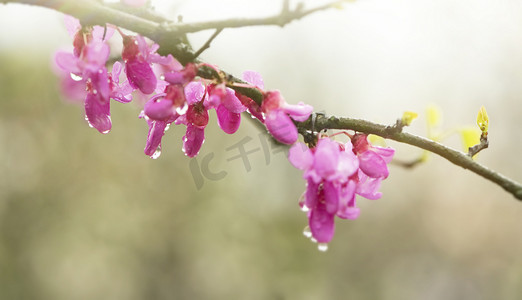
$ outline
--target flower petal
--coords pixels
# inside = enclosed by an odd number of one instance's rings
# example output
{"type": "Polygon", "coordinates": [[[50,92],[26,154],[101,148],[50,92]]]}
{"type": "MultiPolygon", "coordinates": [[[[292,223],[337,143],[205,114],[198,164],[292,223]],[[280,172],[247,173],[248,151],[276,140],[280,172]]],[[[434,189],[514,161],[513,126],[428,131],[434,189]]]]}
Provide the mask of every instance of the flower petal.
{"type": "Polygon", "coordinates": [[[364,173],[370,177],[375,178],[388,178],[389,172],[385,160],[379,155],[373,151],[368,150],[358,155],[360,168],[364,173]]]}
{"type": "Polygon", "coordinates": [[[293,105],[286,103],[282,106],[283,110],[287,113],[288,113],[290,117],[296,121],[301,122],[303,122],[307,120],[310,116],[313,111],[313,107],[307,104],[302,103],[304,102],[299,102],[297,105],[293,105]]]}
{"type": "Polygon", "coordinates": [[[354,174],[358,171],[359,165],[359,161],[356,155],[350,150],[348,151],[341,151],[339,155],[338,168],[338,172],[340,176],[340,178],[347,178],[354,174]]]}
{"type": "Polygon", "coordinates": [[[186,133],[183,139],[183,151],[187,156],[191,157],[195,157],[199,152],[202,145],[204,141],[204,128],[201,128],[188,123],[186,133]]]}
{"type": "Polygon", "coordinates": [[[196,103],[202,100],[205,94],[205,87],[201,82],[197,81],[192,81],[186,85],[184,91],[186,100],[189,105],[192,104],[196,103]]]}
{"type": "Polygon", "coordinates": [[[323,184],[326,211],[330,214],[334,214],[337,212],[339,203],[339,189],[333,182],[329,181],[325,181],[323,184]]]}
{"type": "Polygon", "coordinates": [[[218,119],[218,124],[221,129],[227,134],[231,134],[235,133],[238,129],[240,125],[241,119],[241,115],[238,113],[231,112],[222,104],[217,107],[216,111],[218,119]]]}
{"type": "Polygon", "coordinates": [[[78,66],[78,58],[73,55],[72,53],[62,52],[57,52],[55,56],[55,61],[58,66],[62,69],[70,73],[79,74],[83,73],[82,72],[81,70],[78,66]]]}
{"type": "Polygon", "coordinates": [[[115,30],[113,27],[109,26],[94,26],[92,32],[93,41],[94,40],[101,41],[105,41],[109,40],[112,36],[114,34],[115,30]]]}
{"type": "Polygon", "coordinates": [[[144,112],[147,116],[153,120],[161,120],[163,121],[168,119],[174,115],[174,111],[172,103],[169,99],[153,97],[145,104],[144,108],[144,112]]]}
{"type": "MultiPolygon", "coordinates": [[[[334,220],[335,214],[331,214],[326,210],[326,206],[323,201],[319,200],[317,206],[311,212],[309,218],[309,226],[311,230],[313,237],[320,243],[326,243],[330,242],[333,237],[335,228],[334,220]]],[[[324,195],[321,196],[322,192],[319,197],[324,197],[324,195]]]]}
{"type": "Polygon", "coordinates": [[[356,183],[354,180],[350,180],[341,188],[340,195],[339,207],[337,212],[337,216],[344,219],[356,219],[359,215],[360,210],[355,205],[356,193],[355,195],[356,187],[356,183]]]}
{"type": "Polygon", "coordinates": [[[74,38],[77,32],[81,29],[81,25],[79,20],[69,15],[65,15],[64,17],[64,21],[67,31],[71,38],[74,38]]]}
{"type": "Polygon", "coordinates": [[[149,130],[146,145],[144,150],[145,154],[152,157],[156,152],[161,145],[161,140],[165,132],[165,129],[168,123],[164,121],[159,121],[149,120],[149,130]]]}
{"type": "Polygon", "coordinates": [[[111,122],[110,113],[110,101],[99,101],[99,96],[93,93],[88,93],[85,102],[85,117],[91,127],[95,128],[101,133],[105,134],[109,132],[112,126],[111,122]]]}
{"type": "Polygon", "coordinates": [[[157,79],[151,67],[147,62],[136,59],[131,59],[126,62],[126,71],[127,77],[131,86],[145,94],[149,94],[153,93],[156,87],[157,83],[157,79]]]}
{"type": "Polygon", "coordinates": [[[314,168],[319,176],[325,179],[331,176],[334,176],[337,170],[338,163],[340,150],[339,145],[335,142],[327,138],[323,138],[318,141],[314,155],[314,168]]]}
{"type": "Polygon", "coordinates": [[[288,115],[281,110],[272,110],[266,115],[265,124],[268,130],[273,137],[278,141],[285,144],[292,144],[296,142],[298,138],[297,128],[288,116],[288,115]]]}
{"type": "Polygon", "coordinates": [[[235,113],[239,113],[243,112],[247,109],[235,95],[235,91],[229,88],[226,88],[225,96],[221,99],[221,103],[231,112],[235,113]]]}
{"type": "Polygon", "coordinates": [[[378,155],[382,157],[387,164],[390,163],[393,158],[395,151],[393,148],[387,147],[387,148],[376,146],[372,146],[371,150],[378,154],[378,155]]]}
{"type": "Polygon", "coordinates": [[[247,82],[261,89],[264,89],[264,84],[263,80],[261,76],[258,72],[252,71],[244,71],[242,75],[242,79],[247,82]]]}
{"type": "Polygon", "coordinates": [[[288,158],[291,164],[296,168],[301,170],[305,170],[309,168],[313,165],[313,159],[314,161],[313,155],[310,149],[303,143],[296,143],[289,149],[289,153],[288,158]]]}
{"type": "Polygon", "coordinates": [[[316,206],[318,201],[318,196],[319,184],[315,183],[312,179],[307,179],[307,184],[305,196],[305,204],[308,208],[313,210],[316,206]]]}
{"type": "Polygon", "coordinates": [[[110,97],[110,92],[111,92],[109,84],[109,80],[107,71],[104,66],[96,72],[88,75],[91,80],[93,93],[98,94],[100,101],[104,102],[108,102],[110,97]]]}
{"type": "Polygon", "coordinates": [[[373,178],[369,177],[365,174],[363,172],[359,172],[359,181],[357,185],[356,193],[367,199],[372,200],[376,200],[382,197],[382,193],[378,191],[380,187],[380,184],[383,178],[373,178]]]}

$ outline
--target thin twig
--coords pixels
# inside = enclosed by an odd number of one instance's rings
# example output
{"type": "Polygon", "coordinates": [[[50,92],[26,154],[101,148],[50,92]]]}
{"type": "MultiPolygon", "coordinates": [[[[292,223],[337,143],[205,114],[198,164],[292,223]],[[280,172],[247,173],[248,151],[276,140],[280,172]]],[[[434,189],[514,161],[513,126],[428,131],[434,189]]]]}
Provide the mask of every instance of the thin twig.
{"type": "Polygon", "coordinates": [[[201,48],[194,53],[194,59],[198,58],[201,53],[210,47],[211,42],[222,32],[223,28],[218,28],[220,29],[216,29],[216,30],[214,33],[206,42],[201,48]]]}
{"type": "Polygon", "coordinates": [[[410,161],[406,161],[398,160],[394,158],[390,163],[394,165],[408,169],[414,168],[415,167],[420,164],[424,162],[426,160],[422,157],[420,157],[410,161]]]}
{"type": "Polygon", "coordinates": [[[487,136],[487,134],[482,134],[480,138],[480,143],[471,147],[469,147],[468,151],[468,155],[469,157],[473,157],[481,151],[489,147],[489,142],[487,136]]]}
{"type": "Polygon", "coordinates": [[[235,28],[253,26],[262,26],[273,25],[282,27],[295,20],[298,20],[304,17],[319,11],[334,8],[347,1],[336,1],[309,9],[304,9],[304,5],[300,2],[295,9],[291,10],[285,0],[283,7],[280,13],[270,17],[256,18],[252,19],[242,18],[235,18],[224,20],[202,22],[182,24],[172,24],[166,27],[165,29],[171,32],[184,33],[192,33],[205,30],[219,28],[235,28]]]}

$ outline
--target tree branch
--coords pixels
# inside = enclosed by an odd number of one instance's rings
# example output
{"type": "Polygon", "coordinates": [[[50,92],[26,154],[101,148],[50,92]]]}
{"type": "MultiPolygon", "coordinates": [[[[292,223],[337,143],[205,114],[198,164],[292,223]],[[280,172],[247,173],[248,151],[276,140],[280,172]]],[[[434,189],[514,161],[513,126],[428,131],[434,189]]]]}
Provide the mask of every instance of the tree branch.
{"type": "Polygon", "coordinates": [[[251,19],[241,18],[213,21],[183,24],[183,23],[172,24],[166,27],[165,29],[172,32],[183,33],[192,33],[209,29],[226,28],[235,28],[253,26],[262,26],[273,25],[283,27],[293,21],[298,20],[304,17],[319,11],[335,8],[347,0],[336,1],[323,5],[308,9],[304,9],[304,4],[300,3],[292,10],[289,8],[288,1],[284,0],[282,11],[274,16],[261,18],[251,19]]]}
{"type": "MultiPolygon", "coordinates": [[[[305,10],[299,5],[293,10],[288,9],[288,2],[285,0],[281,14],[272,17],[259,19],[234,19],[223,21],[208,22],[189,24],[173,24],[169,22],[157,22],[157,18],[149,19],[114,9],[93,0],[76,1],[60,0],[0,0],[0,3],[20,3],[47,7],[73,16],[79,19],[83,25],[104,25],[108,23],[130,30],[150,38],[160,45],[160,54],[172,54],[183,64],[194,61],[194,53],[187,42],[185,34],[202,30],[262,25],[274,25],[283,26],[294,20],[299,19],[312,13],[337,6],[346,1],[337,1],[311,9],[305,10]]],[[[322,115],[317,115],[314,124],[309,120],[298,124],[298,128],[301,133],[312,130],[332,129],[351,130],[376,135],[420,148],[437,154],[455,164],[471,171],[499,185],[518,199],[522,201],[522,185],[478,163],[465,154],[447,147],[428,139],[403,132],[395,126],[387,126],[357,119],[333,117],[327,118],[322,115]]],[[[251,98],[259,104],[263,101],[263,96],[259,89],[231,86],[237,91],[251,98]]],[[[208,68],[199,68],[198,76],[209,79],[215,79],[220,75],[208,68]]],[[[225,73],[228,82],[242,82],[241,80],[225,73]]]]}
{"type": "MultiPolygon", "coordinates": [[[[434,153],[448,160],[454,164],[471,171],[495,183],[518,199],[522,201],[522,185],[480,164],[467,155],[426,138],[399,131],[390,130],[392,127],[357,119],[332,117],[327,118],[318,114],[314,126],[316,130],[329,129],[351,130],[380,136],[384,138],[393,140],[411,145],[434,153]]],[[[300,127],[309,130],[312,128],[311,119],[297,125],[300,127]]]]}

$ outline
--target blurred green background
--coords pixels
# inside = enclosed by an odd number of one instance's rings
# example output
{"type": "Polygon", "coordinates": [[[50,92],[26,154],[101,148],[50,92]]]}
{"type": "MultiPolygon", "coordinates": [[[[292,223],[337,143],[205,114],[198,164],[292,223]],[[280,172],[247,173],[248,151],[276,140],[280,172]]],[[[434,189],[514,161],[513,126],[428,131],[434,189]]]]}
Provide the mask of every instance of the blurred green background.
{"type": "MultiPolygon", "coordinates": [[[[262,149],[249,156],[252,169],[248,172],[241,160],[227,161],[238,152],[225,150],[246,138],[251,138],[245,149],[260,148],[259,133],[245,118],[239,132],[230,136],[220,131],[213,115],[198,163],[212,153],[211,170],[228,172],[222,180],[205,179],[202,188],[197,189],[189,163],[181,151],[182,126],[170,128],[163,140],[163,154],[155,161],[142,154],[147,132],[146,122],[138,119],[139,104],[112,104],[113,131],[103,136],[83,121],[83,108],[63,99],[50,63],[55,50],[70,43],[60,15],[49,10],[15,5],[0,5],[0,299],[455,299],[519,299],[522,292],[522,204],[491,183],[434,155],[428,162],[410,171],[392,165],[391,175],[382,186],[383,198],[374,202],[360,198],[361,217],[355,221],[338,221],[334,240],[325,254],[301,234],[307,220],[296,203],[304,188],[301,172],[293,168],[282,153],[270,153],[268,165],[262,149]]],[[[225,30],[202,58],[238,75],[245,69],[255,69],[263,74],[267,88],[280,89],[289,103],[303,101],[328,114],[343,115],[391,123],[407,109],[422,114],[408,131],[426,135],[424,109],[434,102],[444,113],[444,129],[474,124],[479,106],[485,105],[490,116],[490,148],[479,155],[478,161],[517,180],[522,180],[521,140],[522,50],[522,8],[518,1],[440,1],[430,4],[409,0],[391,2],[370,0],[347,5],[345,10],[321,12],[281,29],[273,27],[225,30]]],[[[260,16],[278,12],[279,2],[230,1],[152,1],[167,15],[183,14],[187,21],[218,19],[234,16],[260,16]]],[[[422,153],[417,149],[392,143],[400,160],[414,159],[422,153]]],[[[194,46],[201,45],[212,32],[191,35],[194,46]]],[[[443,142],[457,148],[462,146],[455,135],[443,142]]]]}

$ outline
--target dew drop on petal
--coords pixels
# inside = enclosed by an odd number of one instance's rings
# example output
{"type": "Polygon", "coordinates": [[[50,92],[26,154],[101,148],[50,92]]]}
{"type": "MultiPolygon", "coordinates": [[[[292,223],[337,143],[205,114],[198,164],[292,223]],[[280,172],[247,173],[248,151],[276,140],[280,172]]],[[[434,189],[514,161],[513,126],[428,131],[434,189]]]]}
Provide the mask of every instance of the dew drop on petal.
{"type": "Polygon", "coordinates": [[[98,93],[97,90],[93,90],[92,93],[96,95],[98,93]]]}
{"type": "Polygon", "coordinates": [[[165,132],[170,129],[170,124],[167,124],[164,130],[164,132],[165,132]]]}
{"type": "Polygon", "coordinates": [[[87,116],[86,114],[84,118],[85,120],[86,122],[87,120],[88,125],[90,128],[94,128],[94,127],[90,122],[88,117],[87,116]]]}
{"type": "Polygon", "coordinates": [[[158,147],[156,150],[151,156],[152,159],[156,159],[160,157],[161,153],[161,147],[158,147]]]}
{"type": "Polygon", "coordinates": [[[312,237],[312,233],[311,230],[309,226],[306,226],[303,231],[303,235],[308,238],[311,238],[312,237]]]}
{"type": "Polygon", "coordinates": [[[177,107],[176,110],[176,114],[177,112],[180,116],[181,115],[185,114],[188,109],[188,107],[187,103],[183,103],[185,104],[181,107],[177,107]]]}
{"type": "Polygon", "coordinates": [[[317,240],[313,237],[310,238],[310,239],[313,243],[317,243],[317,240]]]}
{"type": "Polygon", "coordinates": [[[81,81],[83,78],[82,77],[77,75],[73,73],[70,73],[71,80],[72,79],[75,81],[81,81]]]}
{"type": "Polygon", "coordinates": [[[328,249],[328,244],[324,243],[319,243],[318,246],[318,250],[322,252],[326,252],[328,249]]]}
{"type": "Polygon", "coordinates": [[[165,76],[163,75],[161,75],[160,78],[160,80],[165,80],[165,76]]]}

